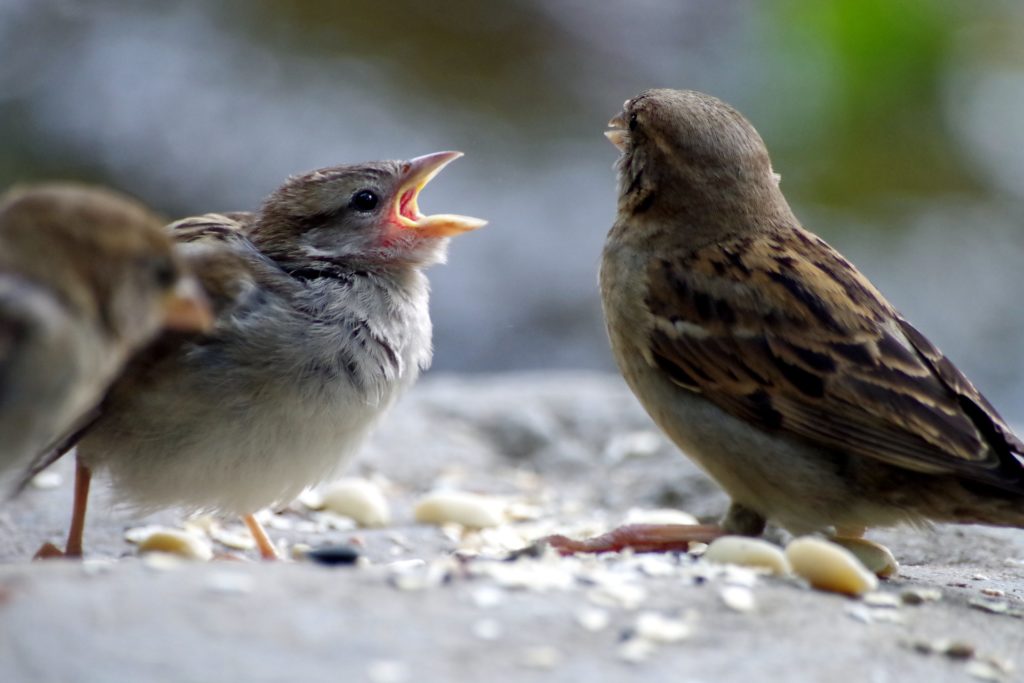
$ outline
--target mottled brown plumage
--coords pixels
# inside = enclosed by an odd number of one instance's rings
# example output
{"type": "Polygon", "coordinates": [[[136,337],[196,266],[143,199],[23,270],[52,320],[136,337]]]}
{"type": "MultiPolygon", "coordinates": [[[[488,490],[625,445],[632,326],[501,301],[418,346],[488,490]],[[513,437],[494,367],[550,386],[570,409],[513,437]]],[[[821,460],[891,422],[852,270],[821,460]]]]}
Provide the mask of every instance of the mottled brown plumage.
{"type": "Polygon", "coordinates": [[[869,526],[930,520],[1024,526],[1024,445],[966,377],[899,314],[855,267],[819,237],[803,230],[782,195],[766,149],[754,128],[734,109],[710,96],[688,91],[651,90],[627,102],[607,135],[621,150],[619,216],[607,240],[601,272],[602,295],[613,351],[628,383],[660,427],[726,489],[734,503],[725,523],[727,530],[757,533],[767,518],[795,531],[856,531],[869,526]]]}
{"type": "Polygon", "coordinates": [[[130,355],[146,343],[166,324],[197,329],[212,322],[204,300],[162,228],[162,221],[136,200],[102,187],[70,183],[45,183],[14,188],[0,197],[0,475],[19,471],[93,407],[130,355]]]}

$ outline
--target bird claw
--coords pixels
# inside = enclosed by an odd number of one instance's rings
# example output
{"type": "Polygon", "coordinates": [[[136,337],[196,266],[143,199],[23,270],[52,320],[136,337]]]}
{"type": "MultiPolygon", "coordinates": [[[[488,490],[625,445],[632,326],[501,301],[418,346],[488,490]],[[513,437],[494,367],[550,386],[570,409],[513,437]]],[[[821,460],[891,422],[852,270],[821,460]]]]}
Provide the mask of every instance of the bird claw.
{"type": "Polygon", "coordinates": [[[67,557],[66,553],[50,542],[46,542],[39,548],[33,556],[33,560],[44,560],[67,557]]]}
{"type": "Polygon", "coordinates": [[[718,525],[660,524],[635,524],[622,526],[604,534],[587,539],[577,540],[561,535],[553,535],[541,539],[530,547],[541,546],[550,546],[563,556],[578,553],[620,552],[628,548],[636,552],[687,552],[691,543],[709,543],[725,533],[718,525]]]}

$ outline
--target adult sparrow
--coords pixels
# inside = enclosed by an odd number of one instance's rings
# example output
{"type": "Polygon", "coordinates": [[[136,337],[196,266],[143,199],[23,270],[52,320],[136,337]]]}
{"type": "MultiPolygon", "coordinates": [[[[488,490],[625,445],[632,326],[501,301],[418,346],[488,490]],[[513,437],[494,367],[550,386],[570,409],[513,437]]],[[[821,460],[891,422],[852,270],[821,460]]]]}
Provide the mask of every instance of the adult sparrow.
{"type": "Polygon", "coordinates": [[[187,329],[204,327],[213,319],[195,280],[186,274],[161,221],[136,201],[107,189],[67,183],[51,183],[19,187],[0,197],[0,473],[17,472],[49,446],[98,402],[129,356],[166,325],[187,329]]]}
{"type": "MultiPolygon", "coordinates": [[[[867,527],[933,521],[1024,527],[1024,446],[985,398],[944,355],[902,317],[851,263],[820,238],[803,229],[784,198],[761,137],[742,115],[718,99],[692,91],[649,90],[626,102],[605,135],[620,149],[618,215],[603,250],[600,287],[611,346],[622,374],[651,417],[670,439],[724,488],[733,501],[721,525],[725,532],[758,535],[770,519],[795,534],[818,532],[858,538],[867,527]]],[[[673,529],[623,529],[591,546],[657,546],[673,529]]],[[[680,539],[707,540],[723,530],[711,527],[681,528],[680,539]]]]}
{"type": "Polygon", "coordinates": [[[198,336],[164,336],[135,360],[106,396],[96,420],[66,441],[54,456],[77,442],[78,488],[66,555],[80,555],[89,472],[97,468],[109,471],[117,499],[144,510],[173,506],[243,515],[264,557],[276,557],[276,550],[252,514],[263,507],[292,499],[305,488],[333,476],[389,406],[430,363],[432,354],[426,267],[445,260],[449,237],[484,226],[480,219],[451,215],[422,215],[417,204],[421,188],[461,152],[440,152],[405,161],[387,161],[327,168],[293,177],[268,197],[256,214],[212,214],[178,221],[169,227],[185,260],[200,279],[214,304],[217,319],[212,331],[198,336]]]}

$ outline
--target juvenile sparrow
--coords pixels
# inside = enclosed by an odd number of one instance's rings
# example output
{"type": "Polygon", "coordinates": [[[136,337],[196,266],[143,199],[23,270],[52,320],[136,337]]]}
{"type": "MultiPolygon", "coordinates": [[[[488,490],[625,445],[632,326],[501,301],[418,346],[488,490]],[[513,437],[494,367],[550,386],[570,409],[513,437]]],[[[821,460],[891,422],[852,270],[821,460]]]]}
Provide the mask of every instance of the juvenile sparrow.
{"type": "Polygon", "coordinates": [[[142,205],[113,191],[84,185],[52,183],[21,187],[0,196],[0,473],[18,472],[70,428],[72,424],[98,402],[131,353],[149,341],[163,325],[187,329],[203,327],[213,321],[195,280],[187,276],[160,221],[142,205]]]}
{"type": "Polygon", "coordinates": [[[243,515],[264,557],[276,557],[275,549],[252,514],[265,506],[291,500],[304,489],[334,475],[384,412],[430,363],[432,353],[426,266],[445,261],[448,237],[484,226],[480,219],[451,215],[422,215],[417,204],[420,189],[461,152],[440,152],[405,161],[387,161],[322,169],[292,178],[269,196],[257,214],[211,214],[176,222],[169,227],[187,263],[200,279],[217,309],[214,330],[202,335],[163,337],[136,359],[108,393],[96,420],[71,438],[55,455],[77,442],[79,485],[66,554],[81,555],[81,536],[90,471],[108,470],[117,499],[144,510],[173,506],[243,515]]]}
{"type": "MultiPolygon", "coordinates": [[[[626,102],[605,135],[620,149],[618,217],[606,240],[599,283],[612,350],[625,379],[660,429],[727,491],[733,502],[721,525],[727,533],[758,535],[770,519],[795,534],[818,532],[858,538],[867,527],[930,521],[1024,527],[1024,446],[995,410],[955,366],[901,316],[853,265],[817,236],[803,229],[783,196],[762,139],[747,120],[727,104],[695,91],[649,90],[626,102]]],[[[627,530],[602,542],[657,546],[672,529],[642,529],[635,540],[627,530]]],[[[708,540],[723,530],[711,527],[681,528],[680,539],[708,540]]]]}

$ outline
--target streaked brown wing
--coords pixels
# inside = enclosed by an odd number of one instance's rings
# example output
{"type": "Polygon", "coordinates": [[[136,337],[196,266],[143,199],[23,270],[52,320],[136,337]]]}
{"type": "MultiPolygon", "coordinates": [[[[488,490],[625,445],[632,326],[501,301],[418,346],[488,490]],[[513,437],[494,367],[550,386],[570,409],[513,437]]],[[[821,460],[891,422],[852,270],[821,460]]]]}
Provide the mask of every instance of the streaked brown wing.
{"type": "Polygon", "coordinates": [[[918,472],[955,474],[1011,490],[1024,492],[1024,467],[1016,456],[1024,449],[1005,422],[971,384],[937,349],[900,317],[866,279],[852,265],[820,239],[799,229],[779,237],[743,238],[702,250],[680,260],[658,260],[649,267],[647,304],[656,321],[649,340],[654,362],[681,386],[700,393],[725,410],[769,431],[780,431],[845,453],[874,458],[918,472]]]}

